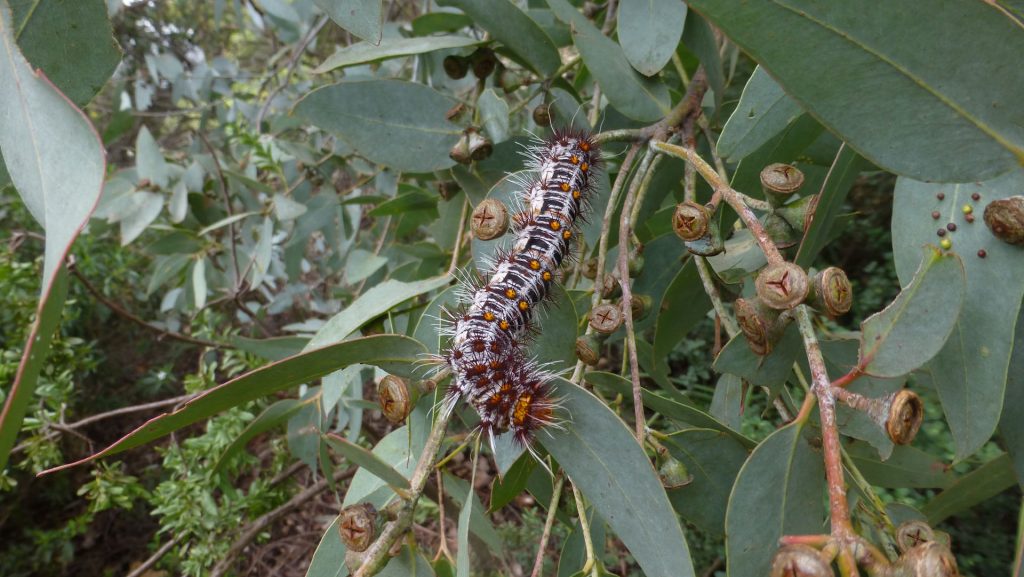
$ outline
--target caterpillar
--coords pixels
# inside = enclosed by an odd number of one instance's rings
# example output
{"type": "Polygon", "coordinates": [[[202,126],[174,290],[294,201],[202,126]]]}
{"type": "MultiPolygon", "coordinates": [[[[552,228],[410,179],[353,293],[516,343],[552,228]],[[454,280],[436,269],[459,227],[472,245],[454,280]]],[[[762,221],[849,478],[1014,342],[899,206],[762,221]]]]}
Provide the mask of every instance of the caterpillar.
{"type": "Polygon", "coordinates": [[[531,322],[535,311],[549,296],[556,271],[572,252],[578,222],[584,217],[594,184],[593,173],[601,155],[590,134],[562,128],[540,144],[527,149],[528,166],[538,174],[534,180],[522,182],[522,209],[513,220],[514,243],[511,248],[495,257],[488,275],[464,290],[464,309],[454,315],[447,333],[452,337],[450,347],[443,353],[443,361],[451,368],[454,378],[445,400],[445,410],[451,411],[461,398],[474,407],[480,417],[480,430],[489,437],[493,446],[495,435],[510,431],[517,442],[528,449],[538,429],[555,423],[556,400],[552,399],[549,381],[553,377],[524,351],[530,335],[536,330],[531,322]]]}

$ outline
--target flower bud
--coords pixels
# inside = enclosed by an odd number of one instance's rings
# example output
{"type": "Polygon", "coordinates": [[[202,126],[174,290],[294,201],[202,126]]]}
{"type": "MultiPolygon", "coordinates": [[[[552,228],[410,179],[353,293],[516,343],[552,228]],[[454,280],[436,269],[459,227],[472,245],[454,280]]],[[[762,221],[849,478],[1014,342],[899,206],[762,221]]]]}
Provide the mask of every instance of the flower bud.
{"type": "Polygon", "coordinates": [[[601,354],[601,341],[595,334],[591,334],[578,337],[575,344],[575,352],[578,359],[588,366],[596,366],[600,360],[601,354]]]}
{"type": "Polygon", "coordinates": [[[773,212],[786,220],[786,222],[798,232],[802,234],[806,233],[813,220],[820,199],[819,195],[815,194],[801,198],[791,203],[778,207],[773,212]]]}
{"type": "Polygon", "coordinates": [[[779,548],[772,559],[770,577],[834,577],[834,573],[830,565],[816,549],[807,545],[799,544],[791,544],[779,548]]]}
{"type": "Polygon", "coordinates": [[[378,399],[381,410],[386,419],[393,424],[403,423],[411,410],[412,404],[408,385],[405,380],[393,375],[387,375],[378,382],[377,389],[378,399]]]}
{"type": "Polygon", "coordinates": [[[634,320],[635,321],[641,320],[647,317],[653,306],[653,300],[651,296],[644,294],[633,294],[631,301],[631,313],[634,320]]]}
{"type": "Polygon", "coordinates": [[[852,286],[845,272],[837,267],[829,267],[815,274],[812,283],[813,294],[811,300],[814,307],[833,317],[841,316],[852,308],[852,286]]]}
{"type": "Polygon", "coordinates": [[[810,283],[806,272],[796,264],[789,262],[782,262],[774,264],[770,264],[760,271],[755,282],[756,293],[764,304],[774,309],[781,310],[791,309],[803,302],[809,293],[810,283]]]}
{"type": "Polygon", "coordinates": [[[658,470],[658,474],[663,486],[667,489],[677,489],[687,485],[693,481],[693,476],[689,474],[687,469],[683,463],[672,457],[668,457],[661,465],[658,470]]]}
{"type": "Polygon", "coordinates": [[[507,208],[501,201],[493,198],[487,198],[480,202],[473,211],[471,219],[471,231],[476,238],[482,240],[492,240],[501,236],[507,231],[509,220],[507,208]]]}
{"type": "Polygon", "coordinates": [[[672,222],[675,233],[684,241],[696,241],[705,235],[708,231],[710,215],[706,207],[697,203],[691,201],[687,201],[677,205],[672,222]]]}
{"type": "Polygon", "coordinates": [[[583,264],[581,270],[582,277],[592,280],[596,278],[598,260],[595,256],[586,260],[583,264]]]}
{"type": "Polygon", "coordinates": [[[1018,245],[1024,244],[1024,196],[1020,195],[993,201],[985,208],[984,215],[985,224],[996,237],[1009,244],[1018,245]]]}
{"type": "Polygon", "coordinates": [[[602,298],[609,299],[617,298],[622,295],[621,286],[615,274],[611,273],[606,273],[603,277],[603,284],[601,293],[602,298]]]}
{"type": "Polygon", "coordinates": [[[467,58],[455,55],[449,55],[443,59],[443,67],[446,74],[453,79],[461,79],[465,77],[469,69],[469,63],[467,58]]]}
{"type": "Polygon", "coordinates": [[[906,389],[902,389],[890,395],[888,415],[885,425],[886,432],[892,441],[897,444],[903,445],[911,443],[919,430],[923,421],[924,413],[923,403],[915,392],[906,389]]]}
{"type": "Polygon", "coordinates": [[[375,537],[376,529],[377,512],[373,505],[368,503],[364,503],[351,506],[343,509],[340,515],[338,527],[341,539],[350,551],[362,552],[369,548],[375,537]]]}
{"type": "Polygon", "coordinates": [[[596,306],[590,313],[589,323],[592,328],[599,333],[607,335],[613,333],[622,325],[623,319],[622,313],[618,306],[606,303],[603,303],[596,306]]]}
{"type": "Polygon", "coordinates": [[[774,163],[765,167],[760,174],[760,179],[765,196],[773,206],[780,206],[784,200],[800,190],[804,182],[804,175],[800,170],[793,166],[781,163],[774,163]]]}
{"type": "Polygon", "coordinates": [[[800,237],[794,229],[784,218],[777,214],[773,213],[769,213],[764,216],[762,220],[765,231],[770,239],[778,248],[783,249],[792,247],[799,241],[800,237]]]}

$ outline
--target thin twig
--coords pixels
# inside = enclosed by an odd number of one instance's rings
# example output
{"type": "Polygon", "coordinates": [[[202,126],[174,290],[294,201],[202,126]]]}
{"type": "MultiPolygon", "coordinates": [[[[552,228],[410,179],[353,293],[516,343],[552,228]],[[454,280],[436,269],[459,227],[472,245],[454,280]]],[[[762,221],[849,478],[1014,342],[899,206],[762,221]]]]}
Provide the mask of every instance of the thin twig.
{"type": "Polygon", "coordinates": [[[257,114],[255,125],[257,132],[261,132],[261,127],[264,119],[274,98],[287,86],[303,54],[308,46],[328,21],[329,17],[325,14],[320,17],[301,40],[293,49],[288,62],[288,67],[284,78],[280,84],[270,93],[257,114]]]}
{"type": "MultiPolygon", "coordinates": [[[[324,478],[297,494],[284,504],[260,517],[244,527],[239,536],[211,572],[211,577],[219,577],[227,573],[231,568],[235,559],[240,553],[268,527],[278,520],[301,506],[327,489],[331,484],[331,480],[324,478]]],[[[333,476],[334,483],[350,478],[355,474],[357,467],[337,471],[333,476]]]]}
{"type": "Polygon", "coordinates": [[[146,573],[151,568],[176,545],[183,539],[183,534],[180,534],[173,539],[162,545],[157,551],[129,573],[125,577],[139,577],[146,573]]]}
{"type": "MultiPolygon", "coordinates": [[[[202,131],[197,131],[196,133],[210,154],[216,171],[218,175],[218,185],[225,204],[225,209],[229,217],[235,216],[228,189],[227,181],[216,151],[205,135],[202,131]]],[[[231,293],[233,294],[240,292],[243,280],[240,276],[240,270],[237,253],[234,222],[228,223],[230,247],[234,272],[235,274],[235,285],[231,293]]]]}
{"type": "Polygon", "coordinates": [[[531,575],[531,577],[540,577],[543,565],[545,551],[550,536],[557,510],[563,488],[565,479],[565,475],[559,474],[554,485],[552,497],[548,509],[545,523],[531,575]]]}
{"type": "Polygon", "coordinates": [[[590,529],[589,519],[587,518],[586,509],[581,493],[575,483],[571,483],[573,493],[585,546],[586,558],[581,573],[592,573],[593,577],[597,576],[598,572],[594,545],[590,529]]]}
{"type": "Polygon", "coordinates": [[[405,532],[411,524],[416,502],[423,491],[427,480],[433,469],[433,464],[442,442],[450,415],[441,411],[431,430],[422,453],[410,481],[409,497],[398,512],[395,519],[387,524],[379,536],[363,555],[361,564],[353,574],[353,577],[369,577],[375,574],[382,568],[389,557],[388,552],[394,544],[405,532]]]}
{"type": "Polygon", "coordinates": [[[461,211],[452,257],[447,273],[450,275],[454,274],[458,266],[458,260],[460,252],[469,204],[468,198],[463,200],[464,202],[461,211]]]}
{"type": "Polygon", "coordinates": [[[229,344],[216,342],[189,336],[164,329],[150,324],[145,320],[124,308],[108,298],[83,275],[74,267],[69,267],[70,271],[96,299],[117,314],[143,327],[172,339],[201,346],[222,349],[231,349],[236,348],[229,344]]]}

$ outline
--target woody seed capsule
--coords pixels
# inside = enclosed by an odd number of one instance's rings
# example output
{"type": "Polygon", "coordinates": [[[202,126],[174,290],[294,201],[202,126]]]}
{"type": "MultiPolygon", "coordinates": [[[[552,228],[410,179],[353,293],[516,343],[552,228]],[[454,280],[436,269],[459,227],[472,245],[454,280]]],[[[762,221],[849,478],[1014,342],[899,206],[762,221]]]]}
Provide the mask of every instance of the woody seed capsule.
{"type": "Polygon", "coordinates": [[[996,200],[989,203],[984,212],[984,220],[986,225],[995,236],[1004,242],[1015,245],[1024,245],[1024,196],[1017,196],[996,200]]]}
{"type": "Polygon", "coordinates": [[[377,389],[379,404],[383,414],[387,420],[393,424],[403,423],[411,410],[412,403],[408,386],[405,380],[393,375],[387,375],[378,382],[377,389]]]}
{"type": "Polygon", "coordinates": [[[814,300],[815,306],[833,317],[843,315],[852,308],[852,286],[845,272],[837,267],[829,267],[816,274],[813,280],[814,300]]]}
{"type": "Polygon", "coordinates": [[[623,316],[621,311],[618,306],[606,303],[603,303],[596,306],[591,312],[589,321],[590,325],[596,332],[607,335],[615,332],[621,325],[623,321],[623,316]]]}
{"type": "Polygon", "coordinates": [[[575,344],[575,352],[578,359],[588,366],[596,366],[600,360],[601,352],[601,341],[595,334],[589,334],[578,337],[575,344]]]}
{"type": "Polygon", "coordinates": [[[492,240],[505,234],[508,227],[509,218],[507,209],[503,203],[496,199],[488,198],[480,202],[473,211],[471,221],[471,230],[475,237],[481,240],[492,240]]]}
{"type": "Polygon", "coordinates": [[[786,198],[799,191],[804,182],[804,175],[800,170],[791,165],[780,163],[774,163],[765,167],[760,174],[760,179],[766,198],[775,206],[780,205],[786,198]]]}
{"type": "Polygon", "coordinates": [[[904,445],[911,443],[919,430],[923,421],[924,411],[923,403],[917,394],[907,389],[903,389],[893,394],[889,403],[888,417],[885,423],[886,432],[892,441],[897,444],[904,445]]]}
{"type": "Polygon", "coordinates": [[[948,546],[935,541],[930,541],[916,546],[905,552],[903,556],[893,565],[891,574],[902,577],[959,577],[959,573],[956,561],[948,546]]]}
{"type": "Polygon", "coordinates": [[[898,526],[896,532],[896,542],[901,552],[905,552],[920,544],[936,540],[934,532],[928,524],[919,520],[911,520],[903,523],[898,526]]]}
{"type": "Polygon", "coordinates": [[[761,270],[755,282],[756,292],[764,304],[774,309],[781,310],[791,309],[803,302],[809,293],[810,285],[806,272],[796,264],[789,262],[779,262],[781,263],[770,264],[761,270]]]}
{"type": "Polygon", "coordinates": [[[339,533],[343,542],[349,550],[359,552],[366,551],[375,538],[377,512],[373,505],[368,503],[364,503],[348,507],[342,510],[339,520],[339,533]]]}
{"type": "Polygon", "coordinates": [[[776,552],[772,560],[770,577],[834,577],[834,573],[829,563],[824,559],[819,551],[807,545],[799,544],[790,544],[782,547],[776,552]]]}
{"type": "Polygon", "coordinates": [[[672,222],[675,233],[684,241],[694,241],[699,239],[707,233],[709,224],[710,216],[707,209],[702,205],[691,201],[687,201],[677,205],[672,222]]]}

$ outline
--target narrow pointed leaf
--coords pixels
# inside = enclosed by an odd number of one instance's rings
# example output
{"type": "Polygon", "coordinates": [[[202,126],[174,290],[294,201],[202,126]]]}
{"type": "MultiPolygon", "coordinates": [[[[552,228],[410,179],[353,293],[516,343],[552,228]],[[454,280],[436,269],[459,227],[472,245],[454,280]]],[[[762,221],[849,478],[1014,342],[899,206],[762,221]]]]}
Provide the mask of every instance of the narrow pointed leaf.
{"type": "Polygon", "coordinates": [[[44,472],[48,473],[82,464],[145,444],[189,425],[219,413],[227,409],[306,382],[357,362],[376,365],[388,370],[403,372],[423,353],[423,346],[413,340],[399,335],[378,335],[339,343],[300,354],[247,373],[211,389],[171,413],[165,413],[150,420],[110,446],[84,459],[56,467],[44,472]]]}
{"type": "Polygon", "coordinates": [[[414,55],[439,50],[467,47],[481,44],[483,41],[461,36],[430,36],[426,37],[400,38],[391,38],[379,45],[369,42],[356,43],[339,49],[314,70],[315,73],[322,73],[339,68],[360,64],[364,64],[392,58],[414,55]]]}
{"type": "Polygon", "coordinates": [[[690,577],[695,575],[686,541],[664,489],[643,450],[624,423],[601,401],[580,387],[562,379],[554,379],[553,396],[561,399],[566,414],[571,416],[571,421],[565,423],[563,429],[548,428],[538,434],[538,440],[554,457],[626,546],[647,577],[690,577]]]}
{"type": "Polygon", "coordinates": [[[923,365],[939,352],[955,325],[964,297],[964,270],[962,262],[956,254],[944,253],[933,247],[926,247],[924,258],[912,280],[903,289],[894,301],[882,311],[871,316],[862,323],[860,362],[865,365],[867,374],[882,377],[897,377],[908,373],[923,365]]]}
{"type": "Polygon", "coordinates": [[[328,434],[323,438],[329,445],[348,460],[373,474],[390,485],[402,489],[410,488],[409,481],[405,477],[370,451],[343,438],[333,434],[328,434]]]}
{"type": "Polygon", "coordinates": [[[928,502],[922,509],[930,524],[934,526],[951,516],[968,509],[1016,485],[1017,481],[1009,455],[1003,453],[970,473],[962,477],[954,484],[928,502]]]}

